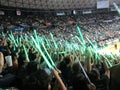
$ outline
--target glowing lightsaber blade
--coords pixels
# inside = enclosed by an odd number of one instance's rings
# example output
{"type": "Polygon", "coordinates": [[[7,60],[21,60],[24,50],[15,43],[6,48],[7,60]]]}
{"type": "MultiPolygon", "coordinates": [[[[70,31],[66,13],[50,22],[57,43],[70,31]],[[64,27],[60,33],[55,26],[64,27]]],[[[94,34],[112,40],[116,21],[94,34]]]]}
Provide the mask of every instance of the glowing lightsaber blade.
{"type": "Polygon", "coordinates": [[[52,33],[50,33],[51,38],[53,42],[56,49],[58,48],[56,42],[55,41],[52,33]]]}
{"type": "Polygon", "coordinates": [[[79,34],[83,44],[86,46],[84,39],[79,26],[77,26],[77,30],[79,34]]]}
{"type": "Polygon", "coordinates": [[[45,51],[47,55],[50,60],[51,64],[56,68],[56,66],[48,52],[46,48],[42,39],[41,40],[41,44],[45,51]]]}
{"type": "Polygon", "coordinates": [[[82,70],[85,76],[89,83],[91,83],[91,82],[85,70],[82,65],[75,52],[74,50],[74,54],[77,59],[78,63],[79,63],[80,67],[82,70]]]}
{"type": "Polygon", "coordinates": [[[113,3],[113,4],[119,15],[120,15],[120,10],[117,4],[115,3],[113,3]]]}
{"type": "Polygon", "coordinates": [[[26,50],[26,48],[23,44],[23,47],[25,54],[27,60],[29,63],[29,59],[28,54],[26,50]]]}
{"type": "Polygon", "coordinates": [[[4,32],[2,32],[2,36],[5,36],[4,32]]]}
{"type": "Polygon", "coordinates": [[[111,68],[112,66],[112,65],[106,56],[103,55],[103,56],[108,63],[111,68]]]}
{"type": "MultiPolygon", "coordinates": [[[[43,41],[44,39],[42,37],[39,37],[39,39],[36,40],[39,40],[39,43],[41,44],[51,63],[56,69],[58,68],[56,67],[55,63],[53,61],[45,46],[44,41],[43,41]]],[[[37,37],[38,38],[38,37],[37,37]]]]}
{"type": "Polygon", "coordinates": [[[11,31],[11,35],[10,33],[9,36],[11,39],[11,41],[12,39],[14,43],[17,48],[17,44],[13,35],[11,31]]]}
{"type": "Polygon", "coordinates": [[[50,69],[53,69],[52,65],[51,65],[46,57],[42,51],[40,47],[36,42],[33,36],[31,36],[32,39],[35,44],[36,47],[40,53],[43,57],[46,63],[50,69]]]}
{"type": "Polygon", "coordinates": [[[47,44],[50,49],[50,44],[45,36],[43,36],[45,41],[46,41],[47,44]]]}

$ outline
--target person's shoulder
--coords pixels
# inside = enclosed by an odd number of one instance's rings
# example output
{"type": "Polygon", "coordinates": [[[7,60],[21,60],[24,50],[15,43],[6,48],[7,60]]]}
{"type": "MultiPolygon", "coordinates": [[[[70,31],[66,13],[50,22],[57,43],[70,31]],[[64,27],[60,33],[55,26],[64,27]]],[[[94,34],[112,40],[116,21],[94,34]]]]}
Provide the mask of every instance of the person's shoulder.
{"type": "Polygon", "coordinates": [[[102,75],[101,79],[100,79],[102,83],[104,83],[109,82],[110,78],[109,80],[108,76],[104,75],[102,75]]]}
{"type": "Polygon", "coordinates": [[[114,80],[119,81],[119,79],[118,79],[120,75],[120,64],[119,64],[117,65],[116,65],[111,68],[110,69],[110,75],[111,79],[116,79],[114,80]]]}
{"type": "Polygon", "coordinates": [[[113,71],[120,70],[120,64],[118,64],[110,68],[111,73],[113,71]]]}

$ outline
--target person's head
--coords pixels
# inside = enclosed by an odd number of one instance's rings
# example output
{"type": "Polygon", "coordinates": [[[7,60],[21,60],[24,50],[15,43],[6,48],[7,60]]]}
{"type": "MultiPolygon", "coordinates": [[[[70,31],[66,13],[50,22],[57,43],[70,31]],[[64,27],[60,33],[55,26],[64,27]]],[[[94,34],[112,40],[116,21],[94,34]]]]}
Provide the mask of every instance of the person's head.
{"type": "Polygon", "coordinates": [[[25,54],[21,53],[20,52],[18,59],[18,66],[21,67],[25,65],[26,58],[25,54]]]}
{"type": "Polygon", "coordinates": [[[78,62],[77,62],[73,64],[73,69],[74,73],[73,78],[73,86],[74,90],[80,90],[78,89],[85,90],[89,90],[87,86],[87,82],[88,82],[85,77],[83,73],[82,75],[82,72],[80,66],[78,62]]]}
{"type": "Polygon", "coordinates": [[[40,67],[39,63],[38,63],[35,61],[30,61],[27,66],[26,69],[27,67],[27,71],[28,73],[37,72],[35,71],[39,70],[40,67]]]}
{"type": "Polygon", "coordinates": [[[99,70],[94,68],[91,72],[90,74],[92,79],[95,80],[100,79],[100,75],[99,70]]]}
{"type": "Polygon", "coordinates": [[[72,65],[73,63],[73,61],[71,57],[73,56],[70,55],[68,55],[64,57],[63,60],[64,61],[66,65],[72,65]]]}
{"type": "Polygon", "coordinates": [[[80,66],[78,62],[74,63],[72,68],[74,72],[78,73],[78,72],[82,71],[81,70],[80,66]]]}
{"type": "Polygon", "coordinates": [[[51,86],[50,81],[51,83],[52,77],[44,70],[40,70],[39,75],[38,73],[39,80],[41,84],[40,86],[41,90],[50,90],[51,86]]]}
{"type": "Polygon", "coordinates": [[[31,90],[50,90],[50,84],[51,78],[49,74],[48,76],[48,74],[44,69],[40,69],[31,74],[30,75],[25,81],[24,83],[25,83],[24,87],[25,85],[25,90],[28,90],[26,89],[31,90]]]}

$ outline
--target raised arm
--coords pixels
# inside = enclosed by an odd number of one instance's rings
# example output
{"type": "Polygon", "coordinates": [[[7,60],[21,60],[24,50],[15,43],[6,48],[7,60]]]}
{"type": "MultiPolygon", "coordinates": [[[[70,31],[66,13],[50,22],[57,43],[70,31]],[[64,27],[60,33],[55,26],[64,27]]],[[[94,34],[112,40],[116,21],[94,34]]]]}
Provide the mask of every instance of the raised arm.
{"type": "MultiPolygon", "coordinates": [[[[53,72],[56,79],[59,85],[61,90],[67,90],[66,86],[65,85],[60,77],[58,73],[54,68],[53,71],[53,72]]],[[[55,89],[54,88],[54,90],[55,90],[55,89]]]]}
{"type": "Polygon", "coordinates": [[[0,52],[0,73],[1,73],[4,66],[4,57],[2,52],[0,52]]]}
{"type": "Polygon", "coordinates": [[[103,64],[105,68],[105,74],[109,79],[110,77],[110,72],[109,67],[106,61],[104,60],[103,59],[103,64]]]}

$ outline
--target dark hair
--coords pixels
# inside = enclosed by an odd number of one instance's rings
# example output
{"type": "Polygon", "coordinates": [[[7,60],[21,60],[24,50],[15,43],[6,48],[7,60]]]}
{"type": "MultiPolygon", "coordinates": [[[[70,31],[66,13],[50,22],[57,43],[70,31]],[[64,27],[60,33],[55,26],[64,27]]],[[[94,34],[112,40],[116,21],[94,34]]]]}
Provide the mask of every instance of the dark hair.
{"type": "Polygon", "coordinates": [[[81,70],[79,64],[80,63],[74,63],[72,69],[73,67],[73,71],[76,72],[80,72],[81,70]]]}
{"type": "Polygon", "coordinates": [[[22,82],[24,83],[23,86],[24,90],[48,90],[48,86],[50,82],[51,78],[50,77],[44,70],[40,69],[30,75],[28,76],[26,77],[28,78],[24,78],[26,79],[22,82]]]}
{"type": "Polygon", "coordinates": [[[100,75],[99,70],[95,69],[91,70],[91,73],[90,74],[92,79],[95,80],[97,80],[100,75]],[[93,77],[94,78],[92,78],[92,77],[93,77]]]}
{"type": "Polygon", "coordinates": [[[29,62],[26,68],[28,73],[31,74],[29,73],[36,72],[38,69],[39,71],[40,66],[38,62],[34,61],[30,61],[32,62],[29,62]]]}
{"type": "Polygon", "coordinates": [[[18,61],[19,67],[20,67],[24,65],[24,60],[26,60],[26,58],[25,54],[21,53],[19,53],[18,61]]]}
{"type": "Polygon", "coordinates": [[[65,64],[69,64],[71,62],[70,57],[71,56],[66,56],[65,58],[64,56],[63,62],[64,60],[65,64]]]}

